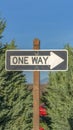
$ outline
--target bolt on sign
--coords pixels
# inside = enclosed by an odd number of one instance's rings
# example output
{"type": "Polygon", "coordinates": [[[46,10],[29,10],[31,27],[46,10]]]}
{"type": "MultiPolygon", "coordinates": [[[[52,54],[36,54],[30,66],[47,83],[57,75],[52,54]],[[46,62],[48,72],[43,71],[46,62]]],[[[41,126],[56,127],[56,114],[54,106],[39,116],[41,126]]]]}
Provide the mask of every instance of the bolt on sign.
{"type": "Polygon", "coordinates": [[[62,50],[7,50],[5,55],[6,57],[5,66],[6,70],[21,71],[21,70],[25,71],[23,70],[28,71],[44,71],[42,70],[47,71],[61,71],[68,70],[68,51],[64,49],[62,50]]]}

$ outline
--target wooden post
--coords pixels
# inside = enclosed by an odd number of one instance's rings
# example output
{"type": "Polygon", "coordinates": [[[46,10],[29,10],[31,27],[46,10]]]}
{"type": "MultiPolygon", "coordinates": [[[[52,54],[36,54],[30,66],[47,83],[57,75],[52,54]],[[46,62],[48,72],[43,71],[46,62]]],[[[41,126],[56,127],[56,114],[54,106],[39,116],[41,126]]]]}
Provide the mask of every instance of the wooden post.
{"type": "MultiPolygon", "coordinates": [[[[40,95],[40,72],[38,71],[34,71],[33,74],[33,130],[39,130],[39,109],[40,95]]],[[[37,49],[36,50],[40,49],[40,41],[38,39],[34,39],[33,44],[33,49],[37,49]]]]}

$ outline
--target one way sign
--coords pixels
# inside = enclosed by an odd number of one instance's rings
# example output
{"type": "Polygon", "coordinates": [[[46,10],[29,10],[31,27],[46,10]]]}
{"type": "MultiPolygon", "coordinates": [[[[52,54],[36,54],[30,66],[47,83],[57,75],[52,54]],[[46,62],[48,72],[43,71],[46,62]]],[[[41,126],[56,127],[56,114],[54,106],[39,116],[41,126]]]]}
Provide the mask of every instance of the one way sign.
{"type": "Polygon", "coordinates": [[[38,71],[63,71],[68,70],[68,51],[66,50],[7,50],[6,53],[5,66],[6,70],[12,71],[10,70],[17,71],[22,71],[20,70],[31,71],[29,70],[33,71],[37,70],[38,71]]]}

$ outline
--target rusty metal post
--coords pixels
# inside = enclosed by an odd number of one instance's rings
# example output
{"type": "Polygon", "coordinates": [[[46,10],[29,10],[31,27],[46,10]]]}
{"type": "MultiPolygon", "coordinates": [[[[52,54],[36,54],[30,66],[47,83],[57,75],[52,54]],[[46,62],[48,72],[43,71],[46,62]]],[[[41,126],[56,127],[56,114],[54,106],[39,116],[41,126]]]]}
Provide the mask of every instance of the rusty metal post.
{"type": "MultiPolygon", "coordinates": [[[[33,74],[33,130],[39,130],[39,121],[40,123],[39,118],[39,109],[40,95],[40,72],[38,71],[34,71],[33,74]]],[[[36,50],[40,49],[40,41],[38,39],[34,39],[33,44],[33,49],[37,49],[36,50]]]]}

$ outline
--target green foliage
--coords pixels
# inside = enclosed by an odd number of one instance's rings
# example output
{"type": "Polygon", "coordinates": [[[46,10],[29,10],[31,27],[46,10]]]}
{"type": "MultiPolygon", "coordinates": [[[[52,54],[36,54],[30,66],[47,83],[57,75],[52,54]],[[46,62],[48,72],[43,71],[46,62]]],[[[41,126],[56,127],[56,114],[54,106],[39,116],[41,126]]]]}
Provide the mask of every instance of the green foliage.
{"type": "MultiPolygon", "coordinates": [[[[0,130],[31,130],[32,126],[32,93],[33,92],[29,91],[25,76],[23,73],[24,72],[18,71],[20,72],[14,71],[6,71],[5,68],[5,54],[6,50],[11,49],[16,49],[15,42],[13,41],[12,40],[10,44],[5,44],[1,46],[0,47],[0,130]]],[[[1,26],[0,24],[0,29],[2,29],[1,26]]]]}
{"type": "Polygon", "coordinates": [[[4,20],[0,19],[0,39],[2,37],[2,33],[4,30],[6,26],[6,22],[4,20]]]}
{"type": "MultiPolygon", "coordinates": [[[[42,99],[43,102],[45,102],[47,109],[48,114],[48,118],[52,119],[51,120],[51,122],[49,125],[49,119],[48,122],[48,128],[50,128],[50,130],[72,130],[73,126],[70,121],[73,121],[73,116],[72,112],[73,108],[73,48],[68,45],[65,46],[65,47],[68,51],[68,56],[69,62],[68,67],[69,67],[68,71],[64,72],[51,72],[49,75],[49,83],[46,89],[46,91],[43,96],[42,99]]],[[[45,124],[45,126],[44,129],[46,126],[45,124]]]]}

